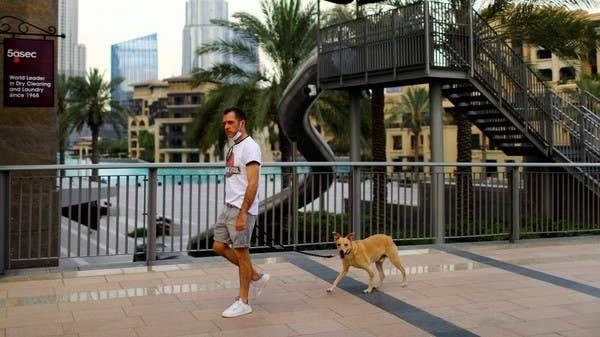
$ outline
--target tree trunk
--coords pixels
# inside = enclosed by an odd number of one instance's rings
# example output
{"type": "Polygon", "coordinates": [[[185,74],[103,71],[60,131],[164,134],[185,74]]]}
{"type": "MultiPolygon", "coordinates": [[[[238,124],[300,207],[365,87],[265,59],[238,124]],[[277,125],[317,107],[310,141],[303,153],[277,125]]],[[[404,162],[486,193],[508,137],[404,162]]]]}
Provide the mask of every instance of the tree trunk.
{"type": "MultiPolygon", "coordinates": [[[[460,223],[468,223],[472,218],[471,209],[472,211],[472,171],[471,167],[459,166],[456,171],[457,207],[457,218],[460,223]]],[[[455,117],[457,124],[457,162],[470,163],[472,160],[471,150],[472,152],[471,135],[471,124],[466,115],[460,113],[455,115],[455,117]]]]}
{"type": "MultiPolygon", "coordinates": [[[[65,163],[65,140],[63,139],[59,139],[59,163],[60,165],[64,165],[65,163]]],[[[65,170],[61,169],[60,171],[60,175],[61,177],[65,175],[65,170]]]]}
{"type": "MultiPolygon", "coordinates": [[[[92,138],[91,141],[92,153],[91,160],[92,164],[96,164],[99,163],[99,150],[98,146],[99,132],[100,128],[98,127],[91,127],[92,138]]],[[[94,181],[99,181],[98,170],[99,169],[95,168],[93,169],[92,170],[92,175],[91,180],[94,181]]]]}
{"type": "MultiPolygon", "coordinates": [[[[372,88],[371,107],[372,129],[372,151],[373,161],[378,162],[386,162],[386,157],[385,148],[386,142],[384,120],[384,88],[372,88]]],[[[387,182],[386,166],[377,166],[373,168],[373,189],[372,193],[374,221],[375,224],[385,226],[385,213],[387,198],[386,184],[387,182]]]]}
{"type": "MultiPolygon", "coordinates": [[[[279,131],[278,135],[279,139],[279,146],[281,153],[281,162],[289,162],[291,158],[292,154],[292,149],[291,144],[287,137],[283,134],[282,127],[278,124],[279,131]]],[[[282,167],[282,189],[290,185],[292,177],[291,175],[292,171],[292,167],[282,167]]]]}

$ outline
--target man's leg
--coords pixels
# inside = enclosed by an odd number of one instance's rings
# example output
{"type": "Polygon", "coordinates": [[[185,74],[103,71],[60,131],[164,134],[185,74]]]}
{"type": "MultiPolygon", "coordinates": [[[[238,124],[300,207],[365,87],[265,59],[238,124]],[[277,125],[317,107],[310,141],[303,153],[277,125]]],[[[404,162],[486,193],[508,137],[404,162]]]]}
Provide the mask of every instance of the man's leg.
{"type": "Polygon", "coordinates": [[[254,270],[251,261],[249,252],[249,248],[233,248],[234,254],[237,258],[238,265],[239,269],[240,293],[239,294],[240,298],[244,303],[248,303],[248,299],[250,282],[254,275],[258,281],[259,276],[254,270]]]}
{"type": "MultiPolygon", "coordinates": [[[[225,258],[233,264],[240,268],[240,276],[241,274],[241,270],[239,262],[238,254],[236,252],[237,249],[233,249],[223,242],[215,241],[213,244],[213,250],[219,255],[225,258]]],[[[245,247],[247,258],[248,256],[247,260],[250,264],[251,271],[251,275],[250,279],[253,281],[257,281],[260,277],[260,276],[256,271],[250,261],[249,249],[245,247]]],[[[241,275],[240,277],[240,283],[241,281],[241,275]]]]}

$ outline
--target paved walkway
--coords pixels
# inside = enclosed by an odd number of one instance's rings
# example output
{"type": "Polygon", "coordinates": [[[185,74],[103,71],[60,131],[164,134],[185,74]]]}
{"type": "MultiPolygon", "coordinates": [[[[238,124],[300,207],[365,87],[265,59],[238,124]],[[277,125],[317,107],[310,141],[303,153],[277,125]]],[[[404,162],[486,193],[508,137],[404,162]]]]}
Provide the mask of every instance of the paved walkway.
{"type": "Polygon", "coordinates": [[[197,258],[192,263],[163,264],[150,268],[132,267],[75,271],[22,271],[0,277],[0,337],[27,336],[138,336],[197,336],[321,336],[325,337],[392,336],[600,336],[600,237],[523,241],[517,244],[488,243],[401,247],[399,251],[403,262],[409,272],[408,288],[400,287],[401,277],[389,262],[385,263],[387,277],[381,289],[369,295],[361,294],[367,283],[367,273],[353,268],[334,294],[327,294],[325,290],[336,275],[341,263],[338,258],[326,259],[294,253],[253,254],[257,268],[271,274],[272,278],[263,295],[252,303],[254,313],[238,318],[226,319],[219,316],[237,294],[237,272],[220,257],[197,258]]]}

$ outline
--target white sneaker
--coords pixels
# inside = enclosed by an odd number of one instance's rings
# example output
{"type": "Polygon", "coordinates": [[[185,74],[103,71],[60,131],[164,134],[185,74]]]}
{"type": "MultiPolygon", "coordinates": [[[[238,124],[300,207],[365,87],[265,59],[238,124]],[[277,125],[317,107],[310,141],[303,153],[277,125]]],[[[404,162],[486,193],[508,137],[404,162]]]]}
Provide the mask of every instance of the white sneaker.
{"type": "Polygon", "coordinates": [[[225,310],[222,314],[223,317],[230,318],[236,317],[251,313],[253,311],[252,310],[251,306],[245,303],[240,299],[237,299],[232,305],[225,310]]]}
{"type": "Polygon", "coordinates": [[[250,284],[249,294],[249,298],[254,299],[260,296],[270,278],[270,275],[266,273],[260,273],[259,276],[260,278],[256,281],[251,281],[250,284]]]}

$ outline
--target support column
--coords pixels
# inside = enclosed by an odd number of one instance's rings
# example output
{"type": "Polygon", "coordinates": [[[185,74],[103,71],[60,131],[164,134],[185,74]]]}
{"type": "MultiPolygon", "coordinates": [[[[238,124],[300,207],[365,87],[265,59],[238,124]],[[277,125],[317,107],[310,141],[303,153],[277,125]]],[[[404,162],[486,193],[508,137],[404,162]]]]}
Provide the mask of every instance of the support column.
{"type": "Polygon", "coordinates": [[[8,236],[8,227],[9,219],[8,215],[9,203],[9,186],[8,171],[0,171],[0,246],[0,275],[3,275],[5,270],[7,266],[6,260],[9,255],[8,248],[9,245],[7,240],[8,236]]]}
{"type": "MultiPolygon", "coordinates": [[[[358,162],[361,160],[360,155],[360,116],[361,110],[360,106],[361,94],[359,90],[352,90],[350,93],[350,160],[353,162],[358,162]]],[[[360,183],[360,167],[353,166],[351,169],[350,196],[350,207],[351,211],[350,216],[350,222],[355,239],[361,239],[362,235],[361,217],[360,208],[361,204],[360,183]]]]}
{"type": "MultiPolygon", "coordinates": [[[[431,82],[429,86],[430,111],[431,121],[431,142],[432,162],[440,163],[444,162],[443,135],[443,113],[441,84],[438,82],[431,82]]],[[[445,231],[444,214],[445,216],[444,193],[444,167],[440,166],[435,166],[431,168],[431,208],[433,233],[435,238],[435,243],[440,244],[444,243],[445,231]]]]}

